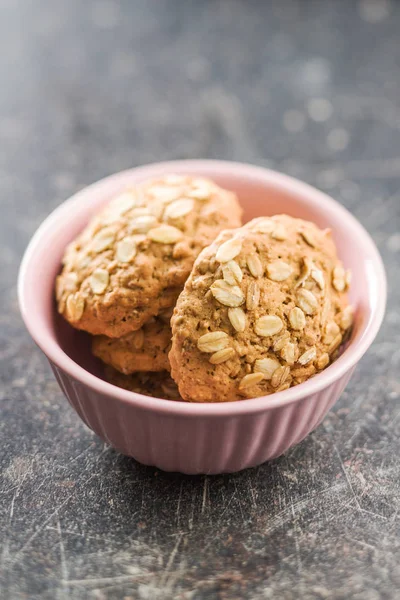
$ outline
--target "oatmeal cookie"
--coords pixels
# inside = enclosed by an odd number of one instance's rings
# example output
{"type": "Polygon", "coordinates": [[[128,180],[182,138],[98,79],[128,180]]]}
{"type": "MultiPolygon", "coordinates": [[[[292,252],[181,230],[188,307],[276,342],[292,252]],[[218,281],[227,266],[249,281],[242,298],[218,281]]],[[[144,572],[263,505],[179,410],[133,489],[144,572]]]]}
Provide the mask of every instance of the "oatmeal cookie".
{"type": "Polygon", "coordinates": [[[173,306],[191,270],[195,259],[203,248],[209,244],[222,229],[241,225],[241,209],[234,194],[219,187],[209,180],[179,175],[170,175],[159,179],[146,181],[133,188],[125,190],[110,202],[88,225],[81,235],[67,247],[63,261],[63,268],[56,284],[56,295],[59,312],[76,328],[85,330],[91,334],[112,337],[120,337],[138,329],[153,316],[157,315],[162,309],[173,306]]]}
{"type": "Polygon", "coordinates": [[[185,400],[199,402],[220,402],[260,396],[283,390],[302,382],[327,366],[333,358],[352,322],[353,311],[347,300],[346,290],[350,282],[350,273],[344,269],[336,254],[336,249],[329,230],[322,231],[312,223],[284,215],[267,218],[257,218],[239,229],[222,232],[215,241],[200,254],[176,306],[171,322],[173,335],[172,349],[169,356],[172,376],[178,385],[181,395],[185,400]]]}
{"type": "Polygon", "coordinates": [[[105,377],[108,382],[116,386],[130,391],[149,396],[159,398],[163,398],[169,400],[182,400],[179,394],[178,387],[172,379],[167,371],[155,372],[137,372],[130,375],[125,375],[109,366],[105,367],[105,377]]]}
{"type": "Polygon", "coordinates": [[[158,318],[154,318],[141,328],[120,338],[111,338],[104,336],[93,336],[92,348],[93,354],[104,362],[124,374],[130,374],[137,371],[157,371],[170,370],[168,355],[171,344],[171,328],[169,323],[158,318]]]}

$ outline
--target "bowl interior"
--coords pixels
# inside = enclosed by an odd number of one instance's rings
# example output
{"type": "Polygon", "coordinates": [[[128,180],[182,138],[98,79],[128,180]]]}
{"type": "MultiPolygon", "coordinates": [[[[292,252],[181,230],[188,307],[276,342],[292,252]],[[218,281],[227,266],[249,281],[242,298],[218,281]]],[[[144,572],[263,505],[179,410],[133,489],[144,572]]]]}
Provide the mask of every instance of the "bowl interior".
{"type": "Polygon", "coordinates": [[[385,294],[384,276],[379,264],[380,259],[367,233],[345,209],[320,192],[302,183],[285,176],[258,168],[215,161],[180,161],[149,166],[117,174],[87,188],[62,205],[44,222],[31,243],[22,270],[20,282],[20,298],[22,311],[32,335],[46,353],[46,344],[57,344],[74,361],[90,373],[102,378],[102,368],[100,362],[91,355],[89,336],[70,327],[57,313],[54,300],[54,280],[60,269],[61,260],[65,247],[84,227],[92,215],[116,193],[129,184],[168,172],[180,172],[211,177],[220,185],[236,192],[244,211],[244,222],[256,217],[283,213],[313,221],[322,228],[331,228],[339,253],[345,267],[352,269],[353,277],[349,298],[356,309],[355,325],[352,334],[351,342],[339,360],[349,351],[354,341],[362,337],[376,309],[380,294],[385,294]]]}

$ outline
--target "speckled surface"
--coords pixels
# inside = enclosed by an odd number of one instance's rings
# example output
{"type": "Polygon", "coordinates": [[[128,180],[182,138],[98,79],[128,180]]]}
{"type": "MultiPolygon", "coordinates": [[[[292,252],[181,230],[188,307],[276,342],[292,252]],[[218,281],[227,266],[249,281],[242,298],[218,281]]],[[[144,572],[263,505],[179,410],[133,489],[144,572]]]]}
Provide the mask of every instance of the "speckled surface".
{"type": "Polygon", "coordinates": [[[161,0],[67,0],[0,0],[0,115],[1,289],[0,342],[1,374],[0,437],[0,598],[30,600],[277,599],[387,600],[397,598],[400,587],[399,386],[400,288],[395,285],[400,276],[400,43],[400,2],[349,1],[161,0]],[[23,328],[16,303],[16,272],[24,248],[39,223],[60,202],[81,187],[115,171],[142,163],[171,158],[200,156],[241,160],[273,167],[299,177],[327,191],[349,208],[371,232],[386,262],[390,288],[387,316],[377,341],[364,358],[342,398],[317,431],[282,458],[238,475],[198,478],[155,472],[109,450],[84,426],[63,397],[44,358],[23,328]]]}

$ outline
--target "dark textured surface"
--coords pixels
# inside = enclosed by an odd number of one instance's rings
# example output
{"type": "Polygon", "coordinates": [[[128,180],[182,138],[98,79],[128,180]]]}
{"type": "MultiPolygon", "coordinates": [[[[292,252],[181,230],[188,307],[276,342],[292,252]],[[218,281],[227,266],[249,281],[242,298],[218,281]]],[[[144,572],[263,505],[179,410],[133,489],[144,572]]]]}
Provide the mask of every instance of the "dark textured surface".
{"type": "Polygon", "coordinates": [[[400,4],[396,2],[208,0],[124,0],[0,0],[0,76],[1,326],[0,597],[5,600],[122,599],[338,599],[375,600],[400,597],[399,380],[400,289],[394,285],[400,276],[400,43],[400,4]],[[271,166],[297,176],[327,191],[349,208],[373,235],[386,263],[391,288],[386,320],[375,344],[365,356],[341,400],[316,431],[284,457],[253,470],[230,476],[189,478],[144,467],[104,446],[79,420],[61,394],[45,360],[23,328],[16,303],[16,272],[24,247],[41,220],[64,199],[83,186],[119,169],[162,159],[199,156],[235,159],[271,166]]]}

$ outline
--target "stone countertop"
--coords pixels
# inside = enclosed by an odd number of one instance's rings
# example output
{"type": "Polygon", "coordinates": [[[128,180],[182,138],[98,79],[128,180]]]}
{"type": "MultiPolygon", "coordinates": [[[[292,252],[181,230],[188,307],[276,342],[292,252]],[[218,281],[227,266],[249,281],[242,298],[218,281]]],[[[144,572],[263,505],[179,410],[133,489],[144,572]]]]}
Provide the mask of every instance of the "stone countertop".
{"type": "Polygon", "coordinates": [[[208,0],[85,0],[1,0],[0,5],[0,125],[1,279],[0,356],[1,360],[0,597],[5,600],[254,599],[388,600],[397,597],[400,586],[399,381],[400,288],[394,284],[400,277],[400,43],[400,3],[392,1],[208,0]],[[342,398],[315,432],[280,459],[232,476],[190,477],[149,469],[111,450],[83,425],[61,394],[44,356],[34,345],[20,320],[16,298],[16,275],[22,253],[37,226],[50,211],[78,189],[110,173],[139,164],[180,157],[219,157],[270,166],[308,181],[340,200],[370,231],[385,260],[390,288],[387,316],[376,342],[361,362],[342,398]]]}

